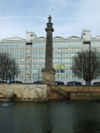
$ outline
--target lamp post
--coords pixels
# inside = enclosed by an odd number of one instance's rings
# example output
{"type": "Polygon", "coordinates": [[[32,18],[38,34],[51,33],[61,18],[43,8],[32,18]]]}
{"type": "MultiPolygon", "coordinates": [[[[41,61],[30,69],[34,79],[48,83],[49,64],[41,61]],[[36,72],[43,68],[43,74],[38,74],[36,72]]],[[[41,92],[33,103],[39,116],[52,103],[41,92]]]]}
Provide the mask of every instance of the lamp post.
{"type": "MultiPolygon", "coordinates": [[[[91,42],[89,42],[89,53],[90,65],[90,77],[91,75],[91,42]]],[[[90,82],[90,84],[91,84],[91,83],[90,82]]]]}
{"type": "MultiPolygon", "coordinates": [[[[89,68],[90,74],[89,72],[90,75],[90,79],[91,77],[91,42],[89,41],[83,41],[83,44],[88,44],[89,46],[89,68]]],[[[91,84],[91,80],[89,84],[90,86],[91,84]]]]}

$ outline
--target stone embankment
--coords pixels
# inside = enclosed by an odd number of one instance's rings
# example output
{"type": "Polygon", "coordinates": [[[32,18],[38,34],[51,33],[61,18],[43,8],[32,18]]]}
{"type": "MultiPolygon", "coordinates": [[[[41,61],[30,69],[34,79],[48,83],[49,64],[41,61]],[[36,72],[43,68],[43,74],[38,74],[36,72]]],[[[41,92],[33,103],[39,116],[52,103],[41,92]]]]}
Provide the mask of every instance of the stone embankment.
{"type": "Polygon", "coordinates": [[[48,94],[50,98],[51,99],[60,99],[64,98],[68,100],[100,100],[100,86],[48,86],[49,92],[48,90],[48,94]]]}
{"type": "Polygon", "coordinates": [[[25,84],[0,84],[0,94],[1,98],[0,96],[1,99],[10,98],[14,97],[15,99],[16,100],[23,101],[42,100],[40,101],[47,99],[47,85],[41,85],[25,84]]]}
{"type": "Polygon", "coordinates": [[[66,86],[48,85],[48,86],[44,84],[39,85],[29,84],[0,84],[0,99],[9,99],[13,97],[15,100],[20,101],[40,101],[55,100],[61,99],[72,100],[100,100],[100,87],[98,86],[66,86]]]}

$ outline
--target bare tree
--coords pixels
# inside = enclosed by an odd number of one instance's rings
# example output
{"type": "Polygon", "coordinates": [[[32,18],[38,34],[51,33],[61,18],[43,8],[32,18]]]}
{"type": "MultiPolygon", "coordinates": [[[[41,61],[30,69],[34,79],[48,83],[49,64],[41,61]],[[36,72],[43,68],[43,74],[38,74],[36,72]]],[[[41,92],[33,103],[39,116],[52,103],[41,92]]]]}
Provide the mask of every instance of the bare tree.
{"type": "Polygon", "coordinates": [[[15,75],[17,77],[19,73],[18,70],[18,66],[15,61],[15,59],[11,59],[10,62],[10,68],[9,79],[13,81],[15,80],[15,75]]]}
{"type": "Polygon", "coordinates": [[[9,81],[13,80],[14,82],[14,77],[18,75],[18,66],[16,64],[15,59],[11,58],[10,54],[6,53],[0,53],[0,79],[4,81],[11,80],[9,81]]]}
{"type": "Polygon", "coordinates": [[[73,57],[72,70],[73,74],[80,78],[82,78],[86,81],[86,85],[91,85],[91,80],[92,80],[98,77],[99,75],[100,77],[100,69],[99,71],[100,65],[100,61],[99,56],[98,56],[96,51],[81,51],[83,52],[78,52],[76,56],[73,57]]]}

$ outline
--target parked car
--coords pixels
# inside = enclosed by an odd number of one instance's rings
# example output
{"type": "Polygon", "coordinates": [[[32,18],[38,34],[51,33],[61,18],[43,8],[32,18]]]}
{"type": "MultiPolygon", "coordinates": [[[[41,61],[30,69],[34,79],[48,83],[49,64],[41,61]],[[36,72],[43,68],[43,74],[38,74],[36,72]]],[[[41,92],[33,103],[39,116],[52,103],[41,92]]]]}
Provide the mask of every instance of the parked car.
{"type": "Polygon", "coordinates": [[[36,81],[34,82],[32,83],[34,84],[43,84],[43,81],[36,81]]]}
{"type": "Polygon", "coordinates": [[[81,82],[75,81],[74,81],[67,82],[67,85],[72,85],[81,86],[83,84],[81,82]]]}
{"type": "Polygon", "coordinates": [[[6,81],[0,81],[0,83],[6,83],[6,81]]]}
{"type": "Polygon", "coordinates": [[[21,84],[23,82],[21,81],[11,81],[8,83],[16,83],[21,84]]]}
{"type": "Polygon", "coordinates": [[[56,81],[56,85],[64,85],[64,82],[58,81],[56,81]]]}
{"type": "Polygon", "coordinates": [[[96,86],[100,86],[100,82],[94,82],[93,85],[96,86]]]}

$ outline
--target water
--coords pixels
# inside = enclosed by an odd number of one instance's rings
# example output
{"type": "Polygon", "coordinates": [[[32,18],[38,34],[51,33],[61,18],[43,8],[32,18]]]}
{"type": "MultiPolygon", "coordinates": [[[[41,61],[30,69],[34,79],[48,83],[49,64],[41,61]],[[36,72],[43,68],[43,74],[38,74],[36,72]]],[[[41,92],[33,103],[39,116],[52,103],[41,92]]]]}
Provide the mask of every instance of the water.
{"type": "Polygon", "coordinates": [[[33,103],[18,103],[10,104],[7,106],[2,106],[2,103],[0,103],[0,133],[100,133],[100,103],[78,102],[52,102],[48,103],[37,103],[39,104],[33,103]]]}

